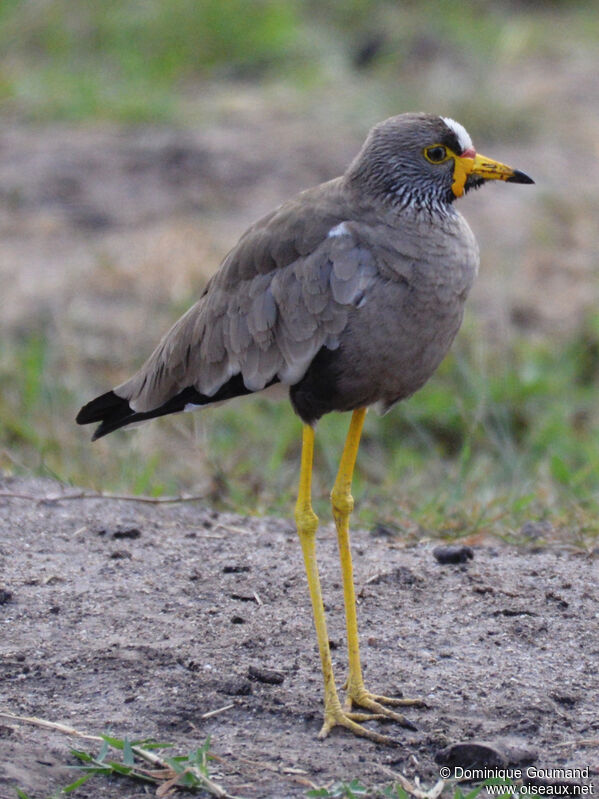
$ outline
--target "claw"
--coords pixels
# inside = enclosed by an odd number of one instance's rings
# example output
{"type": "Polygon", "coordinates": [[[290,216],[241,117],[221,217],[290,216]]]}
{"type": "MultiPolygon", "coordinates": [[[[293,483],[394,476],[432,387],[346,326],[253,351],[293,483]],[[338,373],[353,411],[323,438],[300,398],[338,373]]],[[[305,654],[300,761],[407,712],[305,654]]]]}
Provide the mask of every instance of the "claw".
{"type": "Polygon", "coordinates": [[[366,738],[376,743],[391,746],[397,746],[400,742],[388,736],[380,734],[364,727],[356,722],[384,718],[384,715],[376,714],[368,714],[347,712],[338,707],[325,712],[325,720],[321,729],[318,735],[318,739],[324,739],[335,726],[342,726],[359,736],[366,738]]]}
{"type": "Polygon", "coordinates": [[[401,714],[397,713],[384,705],[397,706],[411,706],[426,707],[426,705],[422,700],[414,699],[392,698],[381,695],[372,694],[363,687],[350,689],[345,703],[346,710],[350,711],[355,706],[363,708],[370,711],[375,714],[394,721],[404,727],[411,730],[415,731],[419,728],[401,714]]]}
{"type": "Polygon", "coordinates": [[[428,708],[427,704],[424,700],[418,699],[400,698],[394,697],[392,698],[381,695],[372,694],[366,692],[370,699],[371,699],[378,703],[386,705],[402,707],[409,707],[428,708]]]}

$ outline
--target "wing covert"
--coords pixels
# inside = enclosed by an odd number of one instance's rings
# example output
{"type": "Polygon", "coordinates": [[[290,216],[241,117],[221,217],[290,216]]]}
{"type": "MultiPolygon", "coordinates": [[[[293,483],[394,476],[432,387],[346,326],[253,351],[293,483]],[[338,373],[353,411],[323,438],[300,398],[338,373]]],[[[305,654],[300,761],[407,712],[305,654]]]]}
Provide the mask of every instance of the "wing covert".
{"type": "Polygon", "coordinates": [[[245,386],[252,391],[261,390],[275,379],[290,385],[300,380],[318,351],[324,346],[335,349],[351,312],[377,275],[377,268],[369,249],[362,247],[349,222],[345,222],[342,234],[328,235],[333,226],[323,230],[319,241],[311,252],[299,256],[296,245],[281,247],[281,231],[274,227],[271,239],[278,242],[277,251],[266,254],[265,243],[269,227],[259,230],[257,238],[247,234],[227,257],[200,300],[170,330],[139,372],[115,390],[137,411],[149,411],[191,385],[203,395],[213,396],[228,379],[241,372],[245,386]],[[294,251],[296,259],[265,272],[255,268],[256,246],[260,249],[262,263],[271,264],[284,253],[284,261],[294,251]],[[238,277],[232,284],[232,273],[238,277]]]}

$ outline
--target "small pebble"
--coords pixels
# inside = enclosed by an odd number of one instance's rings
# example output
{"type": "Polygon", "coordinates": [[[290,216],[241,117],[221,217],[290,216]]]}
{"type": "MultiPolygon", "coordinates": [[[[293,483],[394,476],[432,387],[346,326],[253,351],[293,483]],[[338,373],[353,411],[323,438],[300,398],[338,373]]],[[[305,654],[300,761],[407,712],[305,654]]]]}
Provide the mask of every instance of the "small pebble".
{"type": "Polygon", "coordinates": [[[137,528],[129,528],[123,529],[115,530],[112,535],[113,539],[138,539],[141,535],[141,531],[137,528]]]}
{"type": "Polygon", "coordinates": [[[466,768],[498,767],[505,767],[508,761],[505,755],[492,743],[481,741],[456,742],[438,751],[435,755],[435,762],[451,767],[460,766],[466,768]]]}
{"type": "Polygon", "coordinates": [[[451,546],[438,546],[433,551],[433,555],[438,562],[443,565],[452,564],[462,564],[474,558],[474,553],[471,547],[463,545],[453,545],[451,546]]]}
{"type": "Polygon", "coordinates": [[[274,670],[250,665],[248,669],[248,674],[250,678],[256,681],[267,684],[276,685],[282,684],[284,681],[284,674],[278,671],[274,670]]]}
{"type": "Polygon", "coordinates": [[[2,588],[1,590],[0,588],[0,605],[10,602],[13,596],[12,592],[6,589],[2,588]]]}
{"type": "Polygon", "coordinates": [[[252,694],[252,686],[248,679],[237,677],[224,681],[220,689],[222,693],[231,696],[246,696],[252,694]]]}
{"type": "Polygon", "coordinates": [[[116,560],[123,559],[131,559],[132,557],[131,553],[126,550],[114,550],[110,555],[110,559],[116,560]]]}

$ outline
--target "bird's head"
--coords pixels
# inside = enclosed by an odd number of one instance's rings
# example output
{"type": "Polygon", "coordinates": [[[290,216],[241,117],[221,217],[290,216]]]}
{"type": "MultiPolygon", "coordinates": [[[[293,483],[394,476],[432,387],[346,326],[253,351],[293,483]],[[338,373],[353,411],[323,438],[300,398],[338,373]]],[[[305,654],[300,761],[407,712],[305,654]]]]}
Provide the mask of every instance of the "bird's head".
{"type": "Polygon", "coordinates": [[[347,177],[357,189],[377,196],[401,207],[410,206],[434,210],[447,208],[458,197],[489,180],[499,180],[518,183],[535,183],[525,173],[476,153],[469,135],[461,124],[452,119],[421,113],[407,113],[384,120],[371,130],[360,152],[348,169],[347,177]]]}

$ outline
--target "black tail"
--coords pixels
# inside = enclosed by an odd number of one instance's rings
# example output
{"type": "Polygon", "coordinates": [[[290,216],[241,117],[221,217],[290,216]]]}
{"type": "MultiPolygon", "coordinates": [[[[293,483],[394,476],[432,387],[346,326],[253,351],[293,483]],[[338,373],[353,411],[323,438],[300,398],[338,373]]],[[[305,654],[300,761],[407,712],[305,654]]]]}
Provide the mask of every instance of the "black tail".
{"type": "Polygon", "coordinates": [[[116,395],[112,390],[91,401],[81,408],[76,418],[76,422],[81,425],[97,422],[102,422],[94,433],[92,440],[99,438],[133,421],[133,417],[137,415],[130,407],[128,401],[116,395]]]}
{"type": "MultiPolygon", "coordinates": [[[[146,412],[137,412],[132,409],[127,401],[110,391],[94,399],[81,408],[76,418],[77,423],[83,425],[100,421],[100,424],[93,434],[92,441],[100,438],[120,428],[136,422],[144,421],[157,417],[183,411],[187,405],[195,405],[200,406],[223,401],[237,396],[246,395],[253,392],[244,385],[242,375],[238,374],[229,379],[212,397],[200,393],[193,387],[187,387],[157,408],[146,412]]],[[[279,381],[276,377],[266,385],[269,386],[279,381]]]]}

